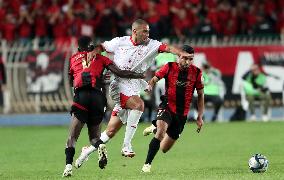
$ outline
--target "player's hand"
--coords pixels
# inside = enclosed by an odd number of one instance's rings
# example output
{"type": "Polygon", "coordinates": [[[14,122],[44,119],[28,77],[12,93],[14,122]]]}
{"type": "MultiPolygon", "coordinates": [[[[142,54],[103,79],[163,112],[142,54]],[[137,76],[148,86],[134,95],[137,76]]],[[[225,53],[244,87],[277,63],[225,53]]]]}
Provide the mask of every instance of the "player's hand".
{"type": "Polygon", "coordinates": [[[149,83],[144,91],[147,92],[151,92],[153,88],[153,85],[152,87],[149,83]]]}
{"type": "Polygon", "coordinates": [[[89,63],[92,59],[96,57],[96,54],[93,50],[92,52],[88,52],[87,55],[87,63],[89,63]]]}
{"type": "Polygon", "coordinates": [[[198,115],[196,123],[198,127],[197,129],[197,133],[199,133],[200,132],[204,122],[203,123],[202,115],[201,117],[199,116],[198,115]]]}

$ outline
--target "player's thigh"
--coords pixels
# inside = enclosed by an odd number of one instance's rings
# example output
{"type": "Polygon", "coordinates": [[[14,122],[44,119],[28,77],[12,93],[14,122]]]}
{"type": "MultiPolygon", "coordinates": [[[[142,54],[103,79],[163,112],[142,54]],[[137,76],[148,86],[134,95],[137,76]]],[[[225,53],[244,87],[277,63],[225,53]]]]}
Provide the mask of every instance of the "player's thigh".
{"type": "Polygon", "coordinates": [[[163,139],[160,144],[160,149],[163,150],[161,151],[165,153],[172,148],[172,147],[176,141],[175,139],[174,139],[169,136],[167,135],[169,134],[165,134],[165,135],[163,139]]]}
{"type": "Polygon", "coordinates": [[[99,124],[102,120],[104,116],[107,104],[107,100],[105,96],[102,92],[97,90],[93,90],[92,92],[91,90],[91,101],[89,105],[89,118],[91,118],[91,119],[99,122],[99,124]]]}
{"type": "Polygon", "coordinates": [[[83,127],[85,123],[84,123],[79,120],[78,119],[74,114],[72,114],[72,118],[71,123],[69,129],[69,135],[68,139],[73,139],[77,140],[83,127]]]}
{"type": "Polygon", "coordinates": [[[142,111],[144,111],[144,103],[143,101],[139,96],[135,95],[130,97],[129,97],[127,101],[126,102],[126,109],[136,109],[142,111]]]}
{"type": "Polygon", "coordinates": [[[123,124],[119,117],[118,116],[114,116],[112,115],[108,123],[106,130],[106,132],[109,137],[113,137],[119,130],[122,126],[123,124]]]}

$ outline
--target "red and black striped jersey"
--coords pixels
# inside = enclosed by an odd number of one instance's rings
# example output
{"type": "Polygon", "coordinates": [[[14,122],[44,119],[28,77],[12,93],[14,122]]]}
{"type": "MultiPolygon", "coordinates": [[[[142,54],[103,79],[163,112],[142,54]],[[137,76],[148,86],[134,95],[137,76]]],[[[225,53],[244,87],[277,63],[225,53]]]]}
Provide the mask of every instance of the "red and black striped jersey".
{"type": "Polygon", "coordinates": [[[202,80],[202,71],[197,67],[191,64],[188,68],[184,69],[179,68],[178,63],[174,62],[169,62],[162,67],[158,72],[156,72],[155,76],[160,79],[165,78],[165,83],[166,81],[165,87],[166,91],[165,94],[168,100],[168,106],[169,110],[178,115],[186,116],[189,112],[191,100],[195,89],[199,90],[204,88],[202,80]]]}
{"type": "Polygon", "coordinates": [[[104,56],[97,54],[95,58],[91,59],[92,60],[88,63],[86,62],[87,56],[87,52],[79,52],[75,54],[70,58],[70,63],[69,67],[70,67],[69,71],[69,75],[73,80],[73,86],[74,88],[78,88],[83,87],[86,83],[84,79],[85,78],[89,82],[89,86],[93,87],[102,88],[97,85],[102,82],[102,78],[104,69],[108,66],[113,63],[110,59],[104,56]]]}

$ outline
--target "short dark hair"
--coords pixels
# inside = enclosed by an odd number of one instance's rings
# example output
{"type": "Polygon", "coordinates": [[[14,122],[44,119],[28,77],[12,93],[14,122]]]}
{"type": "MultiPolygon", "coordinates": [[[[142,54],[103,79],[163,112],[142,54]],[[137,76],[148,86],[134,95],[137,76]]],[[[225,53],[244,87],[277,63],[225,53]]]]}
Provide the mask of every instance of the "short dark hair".
{"type": "Polygon", "coordinates": [[[88,36],[83,36],[79,38],[78,41],[78,49],[80,52],[83,51],[92,51],[94,48],[94,44],[93,46],[92,39],[88,36]]]}
{"type": "Polygon", "coordinates": [[[194,48],[188,45],[183,45],[182,50],[190,54],[194,54],[194,48]]]}
{"type": "Polygon", "coordinates": [[[136,28],[138,26],[143,25],[141,24],[145,25],[149,25],[148,24],[145,20],[141,19],[136,19],[132,24],[132,30],[136,28]]]}

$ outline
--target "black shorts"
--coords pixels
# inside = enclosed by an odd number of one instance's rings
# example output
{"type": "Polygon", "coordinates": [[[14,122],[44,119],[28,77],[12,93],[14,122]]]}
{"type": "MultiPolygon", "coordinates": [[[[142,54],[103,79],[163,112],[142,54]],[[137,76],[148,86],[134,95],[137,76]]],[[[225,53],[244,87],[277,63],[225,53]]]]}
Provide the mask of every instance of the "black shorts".
{"type": "Polygon", "coordinates": [[[104,116],[107,102],[105,95],[99,90],[95,89],[75,89],[75,94],[73,99],[73,103],[71,109],[71,114],[73,113],[77,119],[84,123],[87,123],[87,125],[96,125],[100,124],[104,116]]]}
{"type": "MultiPolygon", "coordinates": [[[[156,120],[161,120],[165,121],[168,125],[167,131],[165,132],[169,135],[168,136],[176,140],[178,139],[184,128],[184,126],[187,120],[187,117],[185,116],[178,115],[169,111],[170,110],[164,109],[158,109],[158,112],[156,120]]],[[[156,123],[155,119],[152,123],[156,126],[156,123]]]]}

